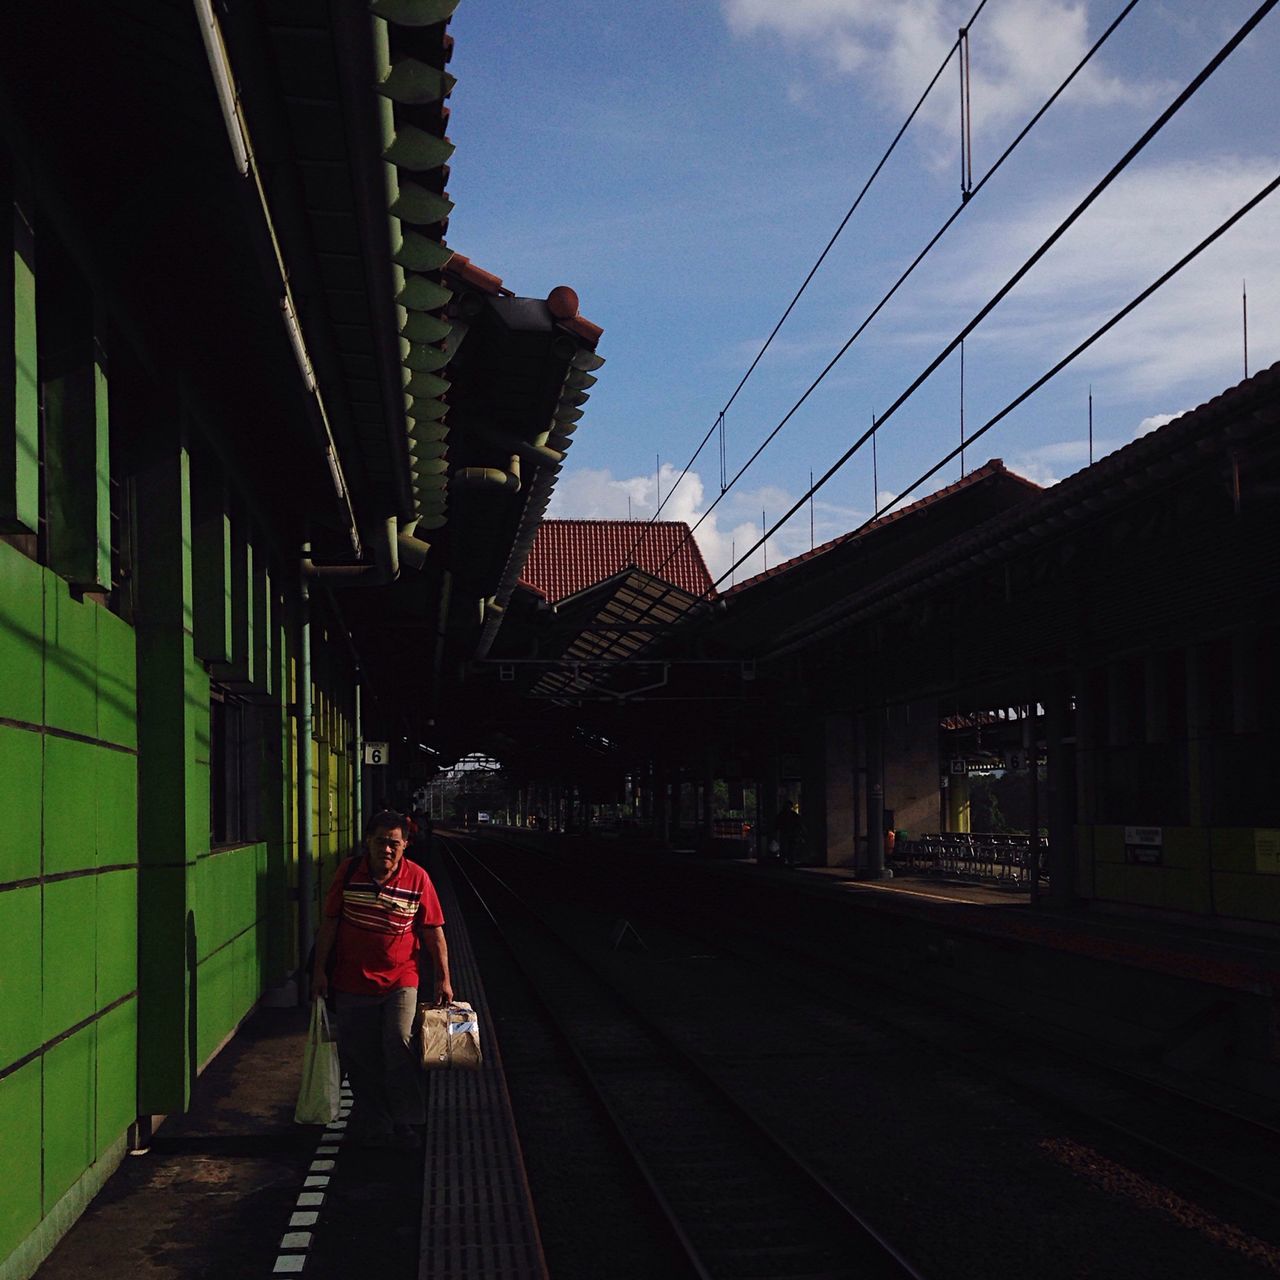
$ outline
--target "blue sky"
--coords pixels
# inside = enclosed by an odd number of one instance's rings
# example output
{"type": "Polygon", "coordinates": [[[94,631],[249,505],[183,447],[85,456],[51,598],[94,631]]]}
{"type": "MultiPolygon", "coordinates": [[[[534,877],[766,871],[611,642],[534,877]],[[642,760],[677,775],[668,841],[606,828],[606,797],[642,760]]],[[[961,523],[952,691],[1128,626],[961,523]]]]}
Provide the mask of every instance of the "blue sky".
{"type": "MultiPolygon", "coordinates": [[[[463,0],[455,15],[451,244],[523,295],[573,285],[588,317],[603,326],[605,365],[561,477],[551,515],[621,517],[653,514],[657,456],[665,497],[978,1],[923,0],[463,0]]],[[[1233,0],[1141,0],[1098,56],[964,212],[931,255],[697,531],[714,574],[759,537],[763,510],[770,526],[923,369],[1257,7],[1233,0]]],[[[1280,171],[1280,12],[1273,13],[965,344],[965,422],[972,432],[1280,171]]],[[[965,454],[970,469],[993,457],[1045,484],[1087,464],[1087,391],[1093,388],[1095,459],[1241,379],[1241,282],[1248,279],[1250,371],[1280,360],[1280,192],[965,454]]],[[[726,418],[726,455],[733,476],[960,201],[958,70],[953,62],[726,418]]],[[[1123,0],[989,0],[970,31],[975,182],[1122,7],[1123,0]]],[[[898,494],[959,441],[959,362],[954,355],[876,435],[879,501],[898,494]]],[[[819,543],[867,519],[877,490],[868,446],[818,493],[813,516],[819,543]]],[[[714,438],[662,514],[693,522],[720,492],[720,456],[714,438]]],[[[770,565],[810,546],[808,508],[768,542],[770,565]]],[[[959,477],[956,461],[916,495],[959,477]]],[[[764,567],[759,551],[736,578],[764,567]]]]}

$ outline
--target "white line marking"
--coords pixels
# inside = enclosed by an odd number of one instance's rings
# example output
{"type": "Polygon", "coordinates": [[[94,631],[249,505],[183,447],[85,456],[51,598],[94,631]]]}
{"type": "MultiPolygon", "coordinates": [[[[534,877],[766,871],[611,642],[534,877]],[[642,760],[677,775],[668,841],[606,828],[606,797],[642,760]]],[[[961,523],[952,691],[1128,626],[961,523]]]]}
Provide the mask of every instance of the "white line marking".
{"type": "Polygon", "coordinates": [[[309,1175],[304,1180],[304,1187],[309,1188],[322,1187],[326,1187],[331,1179],[326,1175],[309,1175]]]}
{"type": "Polygon", "coordinates": [[[332,1171],[335,1165],[335,1161],[330,1159],[317,1159],[312,1162],[309,1171],[313,1173],[323,1173],[332,1171]]]}
{"type": "Polygon", "coordinates": [[[290,1216],[289,1226],[293,1228],[308,1227],[314,1226],[318,1221],[319,1213],[315,1211],[296,1211],[290,1216]]]}
{"type": "Polygon", "coordinates": [[[317,1149],[317,1155],[325,1156],[326,1155],[336,1155],[340,1149],[338,1145],[334,1144],[321,1144],[317,1149]]]}
{"type": "Polygon", "coordinates": [[[303,1191],[299,1193],[296,1204],[300,1209],[311,1208],[318,1208],[322,1206],[325,1197],[323,1192],[311,1191],[303,1191]]]}
{"type": "Polygon", "coordinates": [[[301,1273],[305,1264],[306,1254],[294,1254],[277,1256],[273,1270],[274,1274],[295,1273],[301,1273]]]}
{"type": "Polygon", "coordinates": [[[991,903],[970,900],[943,894],[937,894],[901,887],[878,884],[873,888],[861,885],[850,885],[856,890],[866,892],[885,892],[907,896],[915,896],[955,904],[975,906],[1000,905],[991,903]]]}
{"type": "Polygon", "coordinates": [[[313,1234],[309,1231],[294,1231],[286,1233],[281,1239],[280,1250],[304,1250],[310,1247],[313,1234]]]}

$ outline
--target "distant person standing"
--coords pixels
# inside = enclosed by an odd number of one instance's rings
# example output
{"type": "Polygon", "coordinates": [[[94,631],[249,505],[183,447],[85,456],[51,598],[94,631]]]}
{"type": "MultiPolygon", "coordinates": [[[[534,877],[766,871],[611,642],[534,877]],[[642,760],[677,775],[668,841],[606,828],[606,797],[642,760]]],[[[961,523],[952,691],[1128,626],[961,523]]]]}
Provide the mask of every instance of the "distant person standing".
{"type": "Polygon", "coordinates": [[[427,871],[405,858],[407,825],[401,814],[387,810],[374,815],[366,828],[365,851],[339,869],[326,897],[314,959],[313,994],[324,999],[332,988],[337,1012],[339,1052],[354,1095],[350,1138],[356,1145],[412,1148],[420,1143],[417,1127],[424,1121],[420,1068],[410,1045],[424,953],[434,967],[434,1000],[442,1006],[452,999],[443,913],[427,871]],[[326,968],[332,953],[334,961],[331,981],[326,968]]]}
{"type": "Polygon", "coordinates": [[[778,844],[778,856],[784,866],[796,866],[803,848],[805,834],[802,820],[796,804],[792,803],[781,808],[774,823],[774,836],[778,844]]]}

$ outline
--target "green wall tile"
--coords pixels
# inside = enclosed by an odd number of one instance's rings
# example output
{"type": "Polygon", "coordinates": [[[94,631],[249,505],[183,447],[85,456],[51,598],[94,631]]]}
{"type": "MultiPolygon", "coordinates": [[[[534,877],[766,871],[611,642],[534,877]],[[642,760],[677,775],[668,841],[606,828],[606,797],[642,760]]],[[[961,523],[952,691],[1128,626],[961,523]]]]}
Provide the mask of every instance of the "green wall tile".
{"type": "Polygon", "coordinates": [[[94,1012],[96,940],[96,875],[87,875],[44,885],[42,950],[44,970],[43,1038],[47,1041],[94,1012]]]}
{"type": "Polygon", "coordinates": [[[43,870],[46,875],[91,868],[97,864],[96,839],[96,779],[100,749],[90,744],[46,734],[44,740],[43,833],[43,870]]]}
{"type": "Polygon", "coordinates": [[[197,938],[197,957],[201,963],[220,945],[222,933],[221,906],[215,891],[215,864],[219,855],[198,859],[191,876],[191,895],[190,904],[195,914],[197,938]]]}
{"type": "Polygon", "coordinates": [[[137,1002],[131,1000],[103,1016],[97,1023],[96,1104],[96,1155],[100,1156],[137,1118],[137,1002]]]}
{"type": "Polygon", "coordinates": [[[260,972],[257,930],[251,927],[248,932],[240,936],[233,945],[234,957],[234,991],[233,1018],[237,1022],[244,1017],[257,999],[260,992],[260,972]]]}
{"type": "Polygon", "coordinates": [[[91,1025],[50,1048],[44,1055],[43,1097],[42,1101],[44,1166],[43,1209],[46,1214],[92,1163],[96,1154],[95,1044],[97,1026],[91,1025]]]}
{"type": "Polygon", "coordinates": [[[94,877],[96,892],[96,1008],[102,1008],[135,989],[137,985],[137,947],[138,925],[137,902],[137,872],[132,869],[105,873],[94,877]]]}
{"type": "Polygon", "coordinates": [[[1273,875],[1218,873],[1214,878],[1215,905],[1219,915],[1247,920],[1280,924],[1280,876],[1273,875]]]}
{"type": "Polygon", "coordinates": [[[43,1060],[38,1058],[0,1081],[0,1132],[5,1136],[0,1145],[0,1187],[5,1188],[0,1198],[0,1259],[5,1258],[37,1226],[42,1215],[39,1172],[41,1159],[41,1087],[43,1060]]]}
{"type": "Polygon", "coordinates": [[[129,747],[137,746],[136,706],[137,700],[136,677],[136,645],[134,631],[128,624],[105,609],[99,608],[97,619],[97,691],[98,737],[102,740],[129,747]]]}
{"type": "Polygon", "coordinates": [[[197,974],[197,1057],[200,1064],[205,1063],[218,1044],[230,1030],[233,1023],[234,989],[233,956],[231,948],[227,947],[213,953],[199,968],[197,974]]]}
{"type": "Polygon", "coordinates": [[[9,545],[0,542],[0,716],[35,724],[43,723],[44,572],[39,565],[9,545]]]}
{"type": "Polygon", "coordinates": [[[0,1069],[36,1049],[43,1043],[42,1002],[41,886],[33,886],[0,892],[0,1069]]]}
{"type": "Polygon", "coordinates": [[[96,748],[96,832],[97,866],[109,866],[137,862],[137,762],[135,757],[127,753],[101,748],[96,748]]]}
{"type": "Polygon", "coordinates": [[[0,813],[5,816],[0,825],[0,884],[40,875],[41,829],[42,814],[41,807],[43,757],[43,736],[38,732],[0,725],[0,813]]]}
{"type": "Polygon", "coordinates": [[[96,629],[98,606],[91,602],[79,602],[71,598],[68,586],[52,574],[46,574],[45,580],[45,724],[91,737],[97,737],[97,648],[96,629]]]}

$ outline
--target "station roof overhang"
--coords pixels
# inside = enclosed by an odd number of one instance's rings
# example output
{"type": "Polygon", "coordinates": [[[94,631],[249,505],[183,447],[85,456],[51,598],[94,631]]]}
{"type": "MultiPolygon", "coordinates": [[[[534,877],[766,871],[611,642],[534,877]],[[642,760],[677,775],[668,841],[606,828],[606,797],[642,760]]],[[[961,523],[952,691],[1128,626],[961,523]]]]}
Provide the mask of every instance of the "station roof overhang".
{"type": "Polygon", "coordinates": [[[473,660],[466,683],[459,687],[467,712],[454,718],[454,732],[444,751],[447,759],[477,748],[534,777],[573,766],[596,770],[608,759],[622,759],[631,741],[632,705],[658,694],[669,683],[670,664],[649,658],[645,651],[678,620],[708,607],[700,598],[633,566],[553,604],[528,583],[521,583],[513,595],[497,642],[486,658],[473,660]]]}
{"type": "Polygon", "coordinates": [[[1000,459],[993,459],[956,482],[738,584],[721,594],[719,607],[696,638],[699,643],[765,664],[794,636],[806,636],[816,621],[838,611],[849,597],[898,572],[905,572],[922,556],[957,539],[1002,512],[1019,509],[1041,493],[1039,486],[1006,468],[1000,459]]]}
{"type": "MultiPolygon", "coordinates": [[[[1020,504],[849,593],[778,636],[771,655],[780,659],[832,645],[840,634],[912,608],[943,593],[954,592],[1053,548],[1060,563],[1072,559],[1071,541],[1119,520],[1113,541],[1129,541],[1154,530],[1152,505],[1181,498],[1171,515],[1187,532],[1193,526],[1220,531],[1232,518],[1253,528],[1275,529],[1276,498],[1280,493],[1280,366],[1274,365],[1020,504]]],[[[1084,567],[1087,579],[1106,577],[1107,564],[1084,567]]],[[[1003,691],[994,683],[980,695],[996,703],[1003,691]]],[[[1147,554],[1163,559],[1160,544],[1144,538],[1147,554]]],[[[1278,541],[1272,536],[1261,554],[1276,559],[1278,541]]],[[[1133,631],[1132,619],[1114,624],[1133,631]]],[[[1201,591],[1207,602],[1215,594],[1201,591]]]]}
{"type": "Polygon", "coordinates": [[[227,464],[239,495],[288,574],[308,543],[319,582],[354,635],[364,676],[394,727],[416,736],[445,713],[466,661],[492,643],[602,360],[594,351],[602,330],[581,316],[571,288],[525,299],[448,246],[449,17],[458,0],[373,0],[372,4],[174,0],[72,0],[5,13],[0,52],[0,108],[35,151],[31,169],[57,178],[36,196],[83,240],[68,247],[85,266],[95,295],[109,300],[112,324],[165,387],[178,389],[188,429],[227,464]]]}

